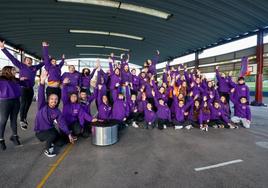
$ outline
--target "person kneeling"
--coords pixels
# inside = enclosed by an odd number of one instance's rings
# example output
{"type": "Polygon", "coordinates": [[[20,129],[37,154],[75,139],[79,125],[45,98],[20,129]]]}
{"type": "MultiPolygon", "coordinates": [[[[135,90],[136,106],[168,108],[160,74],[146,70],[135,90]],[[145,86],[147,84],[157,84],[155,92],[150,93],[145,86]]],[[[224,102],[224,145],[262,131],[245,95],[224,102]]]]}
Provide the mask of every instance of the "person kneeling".
{"type": "Polygon", "coordinates": [[[35,127],[34,129],[36,137],[42,142],[46,141],[46,144],[45,155],[49,157],[53,157],[56,156],[55,150],[54,148],[55,142],[61,139],[63,137],[60,135],[64,135],[68,136],[69,142],[73,144],[75,139],[72,135],[66,124],[62,114],[60,110],[57,108],[58,100],[58,96],[55,94],[51,94],[48,96],[48,100],[46,103],[45,98],[45,81],[47,77],[47,72],[45,71],[43,72],[42,72],[40,84],[38,90],[38,111],[36,115],[35,122],[35,127]],[[55,121],[59,127],[60,133],[55,127],[55,121]]]}

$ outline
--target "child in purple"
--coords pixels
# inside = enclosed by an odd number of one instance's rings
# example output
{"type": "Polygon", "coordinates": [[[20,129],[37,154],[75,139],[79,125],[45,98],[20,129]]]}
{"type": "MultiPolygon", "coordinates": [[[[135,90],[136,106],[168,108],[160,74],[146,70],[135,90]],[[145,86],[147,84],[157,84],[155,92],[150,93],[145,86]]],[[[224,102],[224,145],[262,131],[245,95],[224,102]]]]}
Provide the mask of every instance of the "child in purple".
{"type": "Polygon", "coordinates": [[[192,105],[194,101],[195,100],[190,99],[185,105],[185,100],[181,99],[179,101],[175,94],[175,91],[173,91],[173,104],[172,104],[174,107],[174,115],[173,124],[175,125],[175,129],[182,129],[182,128],[190,125],[191,124],[187,119],[186,121],[185,116],[188,116],[188,110],[192,105]]]}
{"type": "Polygon", "coordinates": [[[241,97],[246,97],[247,102],[249,103],[250,101],[250,92],[249,87],[245,84],[245,80],[244,77],[239,77],[237,83],[238,84],[233,83],[232,87],[236,89],[234,91],[234,95],[236,99],[237,102],[241,97]]]}
{"type": "Polygon", "coordinates": [[[157,118],[156,114],[152,109],[152,104],[150,103],[145,102],[147,101],[143,101],[144,109],[144,115],[145,125],[145,129],[148,129],[149,127],[153,129],[156,125],[156,122],[157,118]]]}
{"type": "Polygon", "coordinates": [[[129,107],[124,99],[124,97],[122,93],[119,93],[113,104],[112,111],[112,120],[117,121],[119,125],[119,129],[121,129],[125,127],[125,122],[129,114],[129,107]]]}
{"type": "Polygon", "coordinates": [[[210,119],[210,123],[209,121],[208,125],[214,128],[230,128],[232,129],[237,127],[233,126],[228,118],[225,114],[225,113],[222,109],[218,100],[215,100],[214,103],[209,105],[210,109],[210,114],[211,112],[210,119]]]}
{"type": "Polygon", "coordinates": [[[35,84],[35,79],[37,71],[41,69],[44,65],[44,63],[40,63],[37,65],[32,65],[32,59],[29,57],[25,57],[23,62],[18,61],[4,46],[5,42],[0,42],[0,48],[3,52],[16,67],[20,70],[19,75],[20,81],[24,82],[23,86],[21,86],[21,95],[20,116],[20,125],[23,130],[26,130],[28,125],[27,119],[27,115],[32,102],[33,96],[34,96],[34,92],[33,88],[35,84]]]}
{"type": "Polygon", "coordinates": [[[185,128],[189,130],[190,129],[193,127],[200,128],[199,119],[201,107],[200,102],[197,98],[198,98],[197,94],[194,99],[194,103],[192,105],[190,109],[188,118],[190,122],[190,125],[185,127],[185,128]]]}
{"type": "Polygon", "coordinates": [[[86,90],[87,94],[90,94],[90,84],[91,80],[93,77],[98,67],[95,67],[91,73],[89,68],[84,68],[82,69],[81,78],[81,88],[86,90]]]}
{"type": "Polygon", "coordinates": [[[210,110],[206,96],[204,96],[203,99],[203,101],[201,105],[201,109],[199,115],[199,119],[200,129],[204,131],[208,131],[208,125],[210,121],[210,117],[211,113],[210,110]]]}
{"type": "Polygon", "coordinates": [[[242,126],[246,128],[250,128],[251,120],[251,111],[247,100],[247,96],[242,96],[239,100],[237,99],[236,98],[234,94],[235,93],[235,89],[232,89],[231,94],[231,98],[230,98],[234,105],[234,115],[231,119],[232,122],[238,124],[242,123],[242,126]]]}
{"type": "Polygon", "coordinates": [[[59,127],[61,133],[67,136],[68,136],[69,141],[74,144],[74,137],[72,136],[70,131],[67,126],[63,116],[61,112],[57,107],[58,101],[58,96],[55,94],[50,94],[48,97],[47,102],[46,104],[44,92],[45,88],[45,81],[47,77],[47,72],[43,70],[41,77],[41,79],[38,91],[38,109],[35,120],[35,127],[34,129],[36,137],[41,141],[46,141],[46,148],[44,153],[49,157],[52,157],[56,156],[55,149],[54,151],[55,142],[59,140],[61,137],[61,135],[56,128],[54,124],[57,124],[59,127]]]}
{"type": "Polygon", "coordinates": [[[138,128],[139,127],[138,124],[137,125],[139,115],[138,110],[138,105],[137,98],[135,94],[130,95],[130,93],[128,87],[126,87],[127,91],[126,89],[126,100],[129,110],[129,114],[127,120],[127,124],[131,125],[135,128],[138,128]]]}
{"type": "Polygon", "coordinates": [[[168,127],[166,126],[170,126],[172,125],[171,120],[171,113],[169,108],[162,98],[161,97],[158,101],[155,97],[155,94],[153,90],[152,92],[152,96],[153,94],[155,104],[157,109],[156,116],[157,114],[158,128],[158,129],[163,130],[161,129],[165,129],[168,127]]]}

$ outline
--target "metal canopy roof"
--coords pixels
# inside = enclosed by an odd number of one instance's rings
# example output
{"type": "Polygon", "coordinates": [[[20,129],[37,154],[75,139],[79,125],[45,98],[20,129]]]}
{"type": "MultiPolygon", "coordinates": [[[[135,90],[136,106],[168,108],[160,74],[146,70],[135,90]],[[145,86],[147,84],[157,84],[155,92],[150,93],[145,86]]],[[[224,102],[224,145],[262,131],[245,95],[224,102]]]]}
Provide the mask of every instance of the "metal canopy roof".
{"type": "Polygon", "coordinates": [[[112,46],[131,49],[131,62],[137,64],[142,65],[145,60],[152,57],[156,49],[160,49],[162,61],[172,57],[181,55],[185,52],[200,48],[226,38],[231,38],[236,36],[268,25],[268,1],[258,0],[170,0],[121,0],[121,2],[125,2],[159,10],[172,14],[173,16],[167,20],[147,15],[119,9],[107,7],[73,3],[64,3],[53,0],[1,0],[0,5],[1,14],[0,19],[0,37],[8,42],[29,52],[34,55],[41,57],[41,41],[48,41],[50,44],[50,54],[56,58],[60,58],[61,54],[65,53],[67,58],[81,58],[80,53],[101,54],[108,54],[113,51],[117,54],[123,53],[121,51],[108,49],[94,48],[78,48],[74,46],[77,44],[87,44],[112,46]],[[78,34],[70,33],[69,29],[95,30],[115,32],[145,37],[144,41],[140,41],[112,36],[85,34],[78,34]]]}

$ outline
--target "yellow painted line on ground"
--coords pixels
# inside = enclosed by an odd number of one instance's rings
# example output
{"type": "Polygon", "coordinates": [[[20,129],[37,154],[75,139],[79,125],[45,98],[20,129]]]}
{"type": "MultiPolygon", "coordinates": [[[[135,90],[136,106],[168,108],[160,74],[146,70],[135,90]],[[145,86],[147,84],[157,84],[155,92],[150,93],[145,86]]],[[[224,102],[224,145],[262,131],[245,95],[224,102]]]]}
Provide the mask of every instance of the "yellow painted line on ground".
{"type": "Polygon", "coordinates": [[[36,187],[37,188],[42,188],[48,179],[50,177],[60,164],[65,158],[68,154],[72,148],[73,146],[73,144],[69,144],[65,149],[64,151],[59,158],[51,167],[48,172],[43,178],[40,182],[36,187]]]}

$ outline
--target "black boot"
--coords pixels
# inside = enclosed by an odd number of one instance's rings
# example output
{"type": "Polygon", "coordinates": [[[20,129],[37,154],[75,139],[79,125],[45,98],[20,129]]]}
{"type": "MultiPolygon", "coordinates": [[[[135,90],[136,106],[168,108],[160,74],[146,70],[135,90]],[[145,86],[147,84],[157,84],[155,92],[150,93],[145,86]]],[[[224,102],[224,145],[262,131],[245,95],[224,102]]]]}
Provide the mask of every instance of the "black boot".
{"type": "Polygon", "coordinates": [[[2,150],[6,150],[6,145],[4,140],[0,140],[0,146],[2,150]]]}
{"type": "Polygon", "coordinates": [[[15,145],[21,145],[20,140],[19,142],[19,138],[16,134],[16,136],[11,136],[10,139],[15,145]]]}

